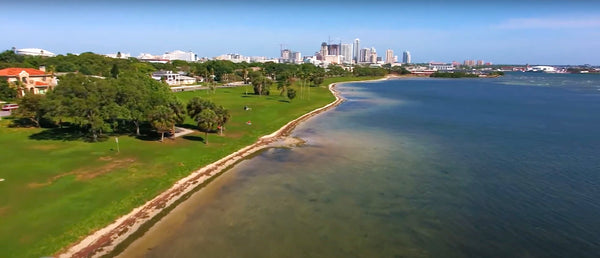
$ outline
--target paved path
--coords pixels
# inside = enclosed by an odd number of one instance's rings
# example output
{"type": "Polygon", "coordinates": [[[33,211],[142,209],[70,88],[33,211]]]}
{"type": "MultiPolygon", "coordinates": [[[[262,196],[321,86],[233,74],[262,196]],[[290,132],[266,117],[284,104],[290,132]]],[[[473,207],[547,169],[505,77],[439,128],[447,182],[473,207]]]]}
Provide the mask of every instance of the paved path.
{"type": "Polygon", "coordinates": [[[188,129],[179,127],[175,127],[175,133],[173,137],[174,138],[175,138],[192,133],[195,131],[188,129]]]}

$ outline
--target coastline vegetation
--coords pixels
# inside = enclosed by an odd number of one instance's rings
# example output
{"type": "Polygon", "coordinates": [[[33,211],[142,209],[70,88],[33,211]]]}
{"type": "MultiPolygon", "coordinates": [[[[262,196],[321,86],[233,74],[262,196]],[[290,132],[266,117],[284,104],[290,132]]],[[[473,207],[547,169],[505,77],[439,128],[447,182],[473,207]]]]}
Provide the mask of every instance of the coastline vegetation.
{"type": "MultiPolygon", "coordinates": [[[[173,93],[165,91],[161,83],[143,79],[139,86],[151,89],[140,97],[160,106],[162,110],[142,108],[136,111],[133,101],[139,97],[120,99],[130,95],[120,93],[119,87],[141,82],[135,78],[157,68],[148,64],[130,60],[131,66],[113,65],[113,60],[106,60],[92,54],[82,55],[86,58],[104,60],[101,71],[106,71],[107,79],[93,79],[79,75],[61,76],[61,85],[68,85],[70,81],[82,83],[84,79],[97,86],[99,91],[114,97],[115,103],[105,98],[106,94],[88,95],[93,99],[98,99],[102,115],[86,120],[76,117],[79,105],[90,105],[90,101],[64,102],[70,96],[78,96],[68,87],[58,86],[56,91],[45,96],[46,105],[36,105],[42,100],[28,100],[35,107],[14,117],[0,119],[0,177],[4,179],[0,184],[0,257],[35,257],[51,255],[143,204],[191,172],[254,142],[261,136],[271,133],[295,118],[333,101],[334,97],[325,86],[330,83],[381,78],[380,71],[371,71],[375,76],[355,77],[348,71],[336,69],[326,71],[311,65],[264,64],[257,72],[246,68],[237,71],[226,61],[212,63],[213,67],[207,72],[215,74],[214,80],[224,84],[226,76],[248,78],[249,85],[238,87],[173,93]],[[200,129],[189,135],[159,143],[160,133],[173,125],[190,129],[200,129]],[[154,127],[150,114],[161,113],[177,121],[154,127]],[[185,114],[186,106],[198,99],[206,100],[208,108],[187,108],[188,115],[194,109],[193,115],[178,117],[174,113],[185,114]],[[221,135],[211,136],[210,142],[206,141],[208,133],[215,133],[220,125],[226,128],[221,135]],[[15,122],[33,126],[28,127],[15,127],[15,122]],[[281,85],[278,94],[274,94],[275,85],[281,85]],[[89,129],[98,128],[96,138],[89,129]],[[61,96],[52,97],[62,91],[61,96]],[[233,75],[227,75],[231,69],[233,75]]],[[[199,64],[179,63],[191,67],[199,64]]],[[[40,63],[30,63],[29,67],[44,64],[40,63]]],[[[96,69],[86,68],[90,73],[96,69]]]]}

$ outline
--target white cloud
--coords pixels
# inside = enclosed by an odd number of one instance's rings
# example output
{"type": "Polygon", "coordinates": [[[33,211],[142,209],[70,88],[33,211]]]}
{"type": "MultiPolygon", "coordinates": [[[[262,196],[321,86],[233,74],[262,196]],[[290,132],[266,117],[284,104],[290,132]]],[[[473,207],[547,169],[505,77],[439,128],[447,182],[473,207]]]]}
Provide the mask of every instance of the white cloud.
{"type": "Polygon", "coordinates": [[[496,28],[507,29],[566,29],[589,28],[600,28],[600,18],[594,18],[518,18],[510,19],[500,24],[495,26],[496,28]]]}

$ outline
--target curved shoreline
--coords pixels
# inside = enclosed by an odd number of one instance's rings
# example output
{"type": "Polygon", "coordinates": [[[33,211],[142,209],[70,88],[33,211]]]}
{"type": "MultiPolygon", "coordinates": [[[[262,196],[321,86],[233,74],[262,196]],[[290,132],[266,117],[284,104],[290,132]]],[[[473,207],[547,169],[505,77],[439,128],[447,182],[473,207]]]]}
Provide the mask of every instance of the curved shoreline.
{"type": "MultiPolygon", "coordinates": [[[[316,115],[331,109],[346,101],[334,87],[338,84],[357,82],[355,81],[346,81],[348,82],[333,83],[329,84],[328,88],[335,98],[333,102],[305,114],[289,122],[279,129],[271,134],[260,137],[256,142],[212,163],[205,166],[193,172],[189,175],[177,181],[174,185],[143,205],[134,209],[129,213],[119,218],[112,223],[98,230],[72,245],[60,251],[56,256],[59,257],[98,257],[109,254],[121,243],[162,212],[164,209],[169,207],[201,185],[219,175],[231,166],[257,152],[267,147],[271,144],[288,136],[298,124],[316,115]]],[[[385,80],[390,77],[386,77],[373,81],[385,80]]]]}

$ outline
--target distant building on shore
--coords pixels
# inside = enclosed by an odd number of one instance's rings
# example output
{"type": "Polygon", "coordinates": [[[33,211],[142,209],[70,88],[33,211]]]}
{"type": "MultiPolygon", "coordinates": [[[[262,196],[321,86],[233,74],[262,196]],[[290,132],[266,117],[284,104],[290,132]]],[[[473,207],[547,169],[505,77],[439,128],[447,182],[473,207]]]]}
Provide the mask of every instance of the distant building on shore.
{"type": "Polygon", "coordinates": [[[360,61],[360,41],[357,37],[354,41],[353,48],[353,59],[355,63],[359,63],[360,61]]]}
{"type": "Polygon", "coordinates": [[[351,64],[353,59],[352,58],[352,45],[350,44],[341,44],[341,51],[342,59],[342,63],[351,64]]]}
{"type": "Polygon", "coordinates": [[[437,71],[452,71],[454,70],[454,66],[452,64],[437,62],[430,62],[429,65],[428,69],[430,70],[437,71]]]}
{"type": "Polygon", "coordinates": [[[194,52],[190,51],[186,52],[180,50],[176,50],[172,52],[166,52],[162,57],[162,59],[166,59],[171,61],[176,60],[180,60],[190,62],[196,62],[197,60],[197,56],[194,52]]]}
{"type": "Polygon", "coordinates": [[[403,54],[403,58],[402,62],[405,64],[410,64],[411,62],[411,55],[409,51],[404,51],[403,54]]]}
{"type": "Polygon", "coordinates": [[[394,63],[394,54],[393,50],[389,49],[387,49],[386,52],[386,56],[385,63],[390,64],[394,63]]]}
{"type": "Polygon", "coordinates": [[[56,56],[55,54],[49,51],[43,49],[35,48],[25,48],[21,49],[17,49],[13,51],[18,55],[38,56],[48,57],[52,57],[56,56]]]}

